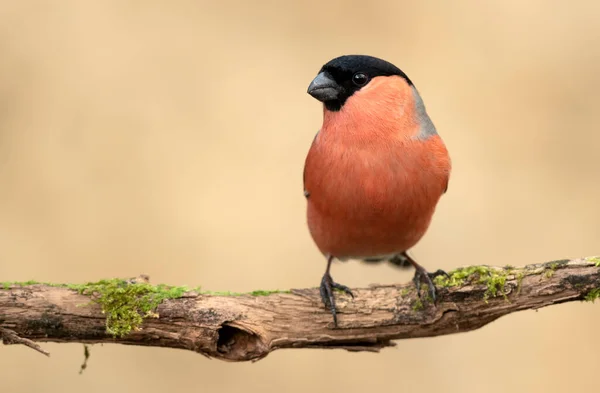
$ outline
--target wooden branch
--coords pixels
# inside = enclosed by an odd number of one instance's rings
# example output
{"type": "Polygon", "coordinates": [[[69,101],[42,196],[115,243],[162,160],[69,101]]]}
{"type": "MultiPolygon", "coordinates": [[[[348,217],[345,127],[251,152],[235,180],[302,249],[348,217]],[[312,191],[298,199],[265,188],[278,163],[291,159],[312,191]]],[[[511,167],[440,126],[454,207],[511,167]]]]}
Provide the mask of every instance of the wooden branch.
{"type": "Polygon", "coordinates": [[[0,328],[0,336],[4,344],[22,344],[35,350],[49,357],[50,353],[44,350],[36,343],[29,339],[18,336],[16,332],[5,328],[0,328]]]}
{"type": "MultiPolygon", "coordinates": [[[[592,258],[557,261],[517,268],[512,267],[498,268],[482,266],[454,270],[450,279],[438,278],[438,300],[435,306],[426,300],[419,301],[413,284],[377,286],[354,290],[355,299],[337,292],[339,327],[334,329],[330,313],[322,306],[318,289],[299,289],[284,293],[220,296],[185,292],[176,298],[162,301],[138,328],[123,337],[114,337],[106,332],[106,317],[98,303],[90,303],[90,297],[65,287],[38,284],[26,285],[0,284],[0,334],[5,344],[16,343],[24,344],[43,351],[31,341],[48,342],[112,343],[188,349],[210,357],[231,361],[257,360],[280,348],[341,348],[353,351],[375,351],[395,344],[391,340],[445,335],[477,329],[509,313],[572,301],[592,300],[600,295],[600,258],[592,258]]],[[[134,281],[125,285],[142,285],[134,281]]]]}

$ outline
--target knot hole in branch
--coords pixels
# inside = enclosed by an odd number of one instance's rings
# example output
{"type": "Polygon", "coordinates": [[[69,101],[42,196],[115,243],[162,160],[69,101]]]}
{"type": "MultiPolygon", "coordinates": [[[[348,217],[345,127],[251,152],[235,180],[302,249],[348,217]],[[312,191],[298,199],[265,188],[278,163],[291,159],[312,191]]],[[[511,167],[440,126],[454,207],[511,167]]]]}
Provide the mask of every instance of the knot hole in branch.
{"type": "Polygon", "coordinates": [[[268,348],[259,335],[255,333],[236,326],[233,326],[227,323],[223,323],[221,327],[218,331],[217,348],[217,352],[223,357],[227,359],[244,360],[258,359],[264,356],[268,353],[268,348]]]}

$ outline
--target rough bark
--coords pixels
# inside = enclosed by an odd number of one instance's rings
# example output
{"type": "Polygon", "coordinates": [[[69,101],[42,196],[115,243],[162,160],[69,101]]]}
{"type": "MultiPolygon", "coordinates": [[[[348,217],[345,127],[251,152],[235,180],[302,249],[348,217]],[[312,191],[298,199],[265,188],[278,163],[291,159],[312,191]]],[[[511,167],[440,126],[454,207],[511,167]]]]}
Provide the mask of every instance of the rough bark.
{"type": "Polygon", "coordinates": [[[413,284],[377,286],[354,290],[355,298],[337,292],[339,327],[334,329],[330,313],[322,306],[318,289],[297,289],[287,293],[276,293],[265,296],[217,296],[187,292],[182,297],[163,301],[157,308],[155,317],[146,318],[140,328],[121,338],[116,338],[106,333],[106,318],[97,304],[90,304],[90,298],[71,289],[42,285],[5,285],[4,290],[0,285],[0,335],[5,343],[18,343],[39,348],[35,342],[113,343],[187,349],[207,356],[230,361],[258,360],[275,350],[285,348],[341,348],[353,351],[375,351],[395,344],[391,340],[445,335],[477,329],[509,313],[572,301],[591,300],[600,293],[600,260],[595,257],[531,265],[521,268],[490,268],[505,279],[505,283],[486,282],[475,272],[458,285],[438,286],[438,299],[435,305],[427,301],[419,302],[413,284]]]}

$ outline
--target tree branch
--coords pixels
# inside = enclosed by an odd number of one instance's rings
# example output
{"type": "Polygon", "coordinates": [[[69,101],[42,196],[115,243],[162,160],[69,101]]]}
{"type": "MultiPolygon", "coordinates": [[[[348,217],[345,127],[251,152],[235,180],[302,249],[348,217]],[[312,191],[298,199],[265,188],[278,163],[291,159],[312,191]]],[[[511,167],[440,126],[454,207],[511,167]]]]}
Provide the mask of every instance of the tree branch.
{"type": "Polygon", "coordinates": [[[9,329],[4,328],[0,328],[0,337],[3,343],[8,345],[9,344],[21,344],[31,348],[49,357],[50,353],[44,350],[36,343],[29,339],[18,336],[17,333],[9,329]]]}
{"type": "Polygon", "coordinates": [[[113,343],[187,349],[207,356],[230,361],[257,360],[280,348],[341,348],[353,351],[374,351],[395,345],[391,340],[445,335],[477,329],[509,313],[572,301],[593,300],[600,295],[600,259],[594,257],[529,265],[524,268],[475,266],[450,272],[450,278],[437,278],[438,300],[435,306],[425,299],[421,303],[412,284],[377,286],[354,290],[355,299],[337,292],[339,327],[334,330],[330,313],[322,306],[318,289],[299,289],[283,293],[268,293],[213,295],[191,291],[181,292],[165,287],[172,295],[148,308],[147,300],[152,299],[143,286],[152,287],[145,282],[125,281],[112,292],[102,292],[101,286],[66,286],[24,283],[20,284],[0,283],[0,334],[5,344],[25,344],[45,354],[33,341],[46,342],[113,343]],[[107,316],[113,318],[108,323],[118,323],[132,303],[110,295],[119,294],[138,286],[132,297],[140,324],[132,324],[131,333],[115,337],[107,332],[107,316]]]}

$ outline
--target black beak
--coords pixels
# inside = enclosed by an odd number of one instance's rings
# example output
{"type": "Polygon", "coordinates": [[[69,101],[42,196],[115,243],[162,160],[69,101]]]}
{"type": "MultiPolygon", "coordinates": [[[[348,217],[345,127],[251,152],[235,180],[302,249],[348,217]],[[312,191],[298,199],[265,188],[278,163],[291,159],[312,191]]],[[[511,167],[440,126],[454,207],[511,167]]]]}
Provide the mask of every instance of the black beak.
{"type": "Polygon", "coordinates": [[[323,71],[316,76],[310,84],[308,88],[308,94],[309,94],[316,99],[322,102],[331,101],[337,100],[341,92],[341,87],[328,75],[323,71]]]}

